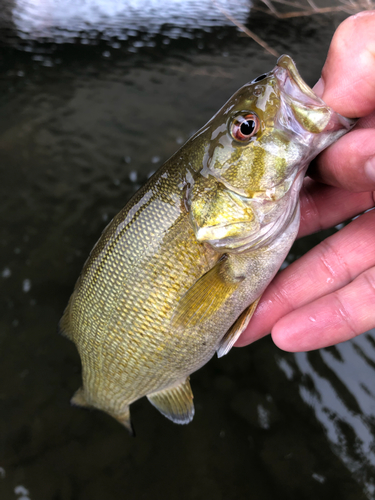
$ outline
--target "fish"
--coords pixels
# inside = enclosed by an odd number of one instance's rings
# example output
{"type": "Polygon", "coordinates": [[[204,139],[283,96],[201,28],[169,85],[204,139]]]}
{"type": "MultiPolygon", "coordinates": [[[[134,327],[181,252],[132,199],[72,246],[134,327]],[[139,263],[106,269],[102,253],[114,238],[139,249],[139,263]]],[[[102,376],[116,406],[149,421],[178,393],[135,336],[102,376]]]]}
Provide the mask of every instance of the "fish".
{"type": "Polygon", "coordinates": [[[129,406],[144,396],[167,418],[178,424],[188,424],[194,417],[193,395],[189,381],[190,375],[207,363],[215,353],[220,357],[228,353],[250,321],[262,294],[280,267],[297,235],[300,217],[299,194],[307,167],[314,157],[352,128],[354,121],[341,116],[325,104],[302,79],[291,57],[282,55],[272,70],[259,76],[239,89],[210,120],[183,145],[145,184],[107,226],[88,257],[60,322],[61,332],[76,344],[82,362],[82,385],[73,396],[71,404],[103,410],[133,433],[129,406]]]}

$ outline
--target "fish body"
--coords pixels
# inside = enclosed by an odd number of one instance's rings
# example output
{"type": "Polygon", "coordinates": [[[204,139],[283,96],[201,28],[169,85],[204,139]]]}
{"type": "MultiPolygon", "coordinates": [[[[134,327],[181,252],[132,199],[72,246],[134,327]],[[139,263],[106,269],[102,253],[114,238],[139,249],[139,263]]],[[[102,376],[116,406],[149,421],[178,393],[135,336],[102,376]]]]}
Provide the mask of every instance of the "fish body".
{"type": "Polygon", "coordinates": [[[63,333],[75,342],[81,358],[83,384],[72,399],[73,403],[100,409],[114,417],[131,431],[129,404],[144,396],[166,416],[177,423],[189,423],[194,415],[193,397],[188,376],[201,367],[217,352],[219,356],[226,354],[247,325],[263,292],[283,262],[297,234],[299,223],[299,193],[307,166],[316,155],[350,129],[353,123],[332,111],[303,81],[290,57],[282,56],[273,70],[245,85],[219,110],[217,114],[159,169],[106,228],[87,260],[60,323],[63,333]]]}

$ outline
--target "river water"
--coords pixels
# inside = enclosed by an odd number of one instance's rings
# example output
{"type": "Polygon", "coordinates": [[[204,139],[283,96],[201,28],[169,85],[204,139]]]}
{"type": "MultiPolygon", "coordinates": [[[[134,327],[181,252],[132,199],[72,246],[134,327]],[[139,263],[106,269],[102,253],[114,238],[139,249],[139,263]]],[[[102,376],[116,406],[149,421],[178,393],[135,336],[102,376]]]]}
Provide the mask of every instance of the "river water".
{"type": "MultiPolygon", "coordinates": [[[[85,259],[106,224],[146,180],[192,133],[201,127],[241,85],[273,67],[276,59],[239,31],[211,1],[160,2],[70,1],[17,0],[4,3],[0,19],[0,62],[1,248],[0,277],[2,310],[0,327],[0,500],[82,500],[163,498],[168,499],[339,499],[357,500],[374,498],[375,478],[375,331],[371,331],[349,342],[315,352],[292,354],[279,351],[268,337],[246,348],[233,349],[227,357],[213,360],[191,378],[197,414],[189,426],[176,426],[162,416],[144,399],[131,406],[137,436],[134,440],[117,422],[101,412],[72,408],[68,401],[80,384],[80,360],[73,344],[57,334],[57,325],[85,259]]],[[[244,1],[221,3],[238,21],[246,24],[278,52],[291,54],[305,80],[311,85],[318,79],[333,32],[345,14],[315,15],[286,21],[269,16],[244,1]]],[[[288,259],[292,261],[338,228],[297,241],[288,259]]]]}

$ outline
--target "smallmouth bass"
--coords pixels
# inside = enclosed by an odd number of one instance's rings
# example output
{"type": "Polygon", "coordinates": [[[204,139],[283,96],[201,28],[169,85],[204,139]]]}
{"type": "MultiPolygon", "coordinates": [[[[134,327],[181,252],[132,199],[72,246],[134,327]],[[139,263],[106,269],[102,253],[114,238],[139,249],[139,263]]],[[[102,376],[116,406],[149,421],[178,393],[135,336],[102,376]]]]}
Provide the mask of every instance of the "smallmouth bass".
{"type": "Polygon", "coordinates": [[[87,260],[60,323],[62,332],[75,343],[81,357],[83,385],[72,398],[72,404],[101,409],[116,419],[132,432],[129,405],[144,396],[164,415],[176,423],[187,424],[194,416],[193,396],[188,378],[217,352],[218,356],[226,354],[247,326],[263,292],[282,264],[297,234],[299,223],[299,193],[308,164],[321,151],[349,131],[354,122],[335,113],[303,82],[290,56],[282,56],[273,70],[260,76],[237,91],[212,119],[172,156],[136,194],[106,228],[87,260]]]}

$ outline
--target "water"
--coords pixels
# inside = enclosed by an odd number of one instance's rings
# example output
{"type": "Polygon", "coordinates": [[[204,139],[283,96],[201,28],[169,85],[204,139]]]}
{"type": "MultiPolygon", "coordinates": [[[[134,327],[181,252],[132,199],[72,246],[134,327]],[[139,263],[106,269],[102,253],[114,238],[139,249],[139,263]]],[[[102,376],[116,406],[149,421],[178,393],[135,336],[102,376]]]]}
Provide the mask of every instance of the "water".
{"type": "MultiPolygon", "coordinates": [[[[375,332],[370,332],[348,343],[311,353],[290,354],[278,350],[269,338],[213,361],[191,377],[197,413],[190,426],[175,426],[159,414],[145,399],[131,406],[137,437],[132,440],[121,426],[103,413],[72,408],[68,401],[80,384],[80,361],[74,345],[57,334],[58,322],[85,259],[106,224],[138,188],[193,132],[202,126],[240,85],[274,66],[274,59],[236,29],[210,2],[122,2],[79,2],[42,2],[21,0],[5,4],[1,18],[0,135],[1,174],[0,194],[2,215],[0,275],[2,310],[0,321],[1,369],[0,499],[4,500],[136,498],[223,499],[361,499],[374,498],[375,418],[375,332]]],[[[306,81],[312,85],[319,76],[331,36],[344,15],[312,16],[283,22],[253,9],[243,0],[237,10],[229,3],[220,2],[279,52],[292,55],[306,81]]],[[[290,258],[297,258],[335,229],[296,242],[290,258]]]]}

